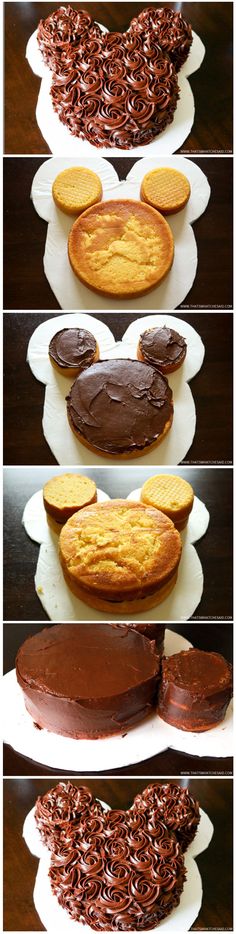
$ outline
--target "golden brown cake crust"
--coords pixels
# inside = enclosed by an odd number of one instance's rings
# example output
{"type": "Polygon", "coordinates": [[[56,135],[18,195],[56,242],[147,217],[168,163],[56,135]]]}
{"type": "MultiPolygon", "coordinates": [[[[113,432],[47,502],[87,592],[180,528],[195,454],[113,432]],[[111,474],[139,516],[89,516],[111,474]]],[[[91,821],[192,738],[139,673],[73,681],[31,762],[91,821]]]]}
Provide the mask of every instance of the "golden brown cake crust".
{"type": "Polygon", "coordinates": [[[124,500],[114,500],[104,503],[98,503],[82,510],[71,518],[62,529],[59,542],[59,553],[64,575],[71,588],[84,592],[89,597],[118,602],[139,600],[155,594],[168,584],[176,573],[181,555],[181,539],[172,522],[164,514],[142,504],[124,500]]]}
{"type": "Polygon", "coordinates": [[[141,491],[141,501],[152,507],[154,507],[160,510],[171,519],[179,530],[183,529],[187,523],[188,518],[193,506],[194,498],[194,493],[191,485],[181,477],[167,474],[161,474],[149,478],[144,484],[141,491]]]}
{"type": "Polygon", "coordinates": [[[189,199],[191,191],[190,184],[186,176],[177,170],[170,167],[161,167],[150,171],[143,178],[140,191],[141,199],[165,215],[174,214],[182,210],[186,205],[189,199]]]}
{"type": "Polygon", "coordinates": [[[85,167],[79,166],[73,166],[64,170],[57,175],[52,186],[52,195],[55,203],[60,210],[64,213],[71,216],[78,216],[84,211],[94,204],[100,201],[102,197],[102,185],[99,176],[91,170],[85,167]]]}
{"type": "MultiPolygon", "coordinates": [[[[57,523],[64,524],[76,511],[97,501],[97,492],[95,482],[83,475],[68,473],[52,477],[43,487],[43,497],[44,507],[48,516],[50,516],[57,523]]],[[[59,530],[54,527],[55,532],[59,530]]]]}
{"type": "Polygon", "coordinates": [[[172,232],[168,224],[161,214],[148,205],[132,200],[104,201],[86,211],[75,221],[69,234],[68,247],[69,258],[74,272],[82,282],[95,291],[116,298],[129,298],[144,294],[159,284],[169,272],[173,261],[174,247],[172,232]]]}

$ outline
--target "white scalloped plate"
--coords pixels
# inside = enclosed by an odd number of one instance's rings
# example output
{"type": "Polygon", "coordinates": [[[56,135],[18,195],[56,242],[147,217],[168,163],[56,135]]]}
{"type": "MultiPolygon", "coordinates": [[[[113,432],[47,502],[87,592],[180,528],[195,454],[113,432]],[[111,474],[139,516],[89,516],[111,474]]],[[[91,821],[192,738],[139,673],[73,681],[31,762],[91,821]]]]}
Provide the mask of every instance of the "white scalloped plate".
{"type": "Polygon", "coordinates": [[[43,433],[50,448],[59,464],[64,465],[66,452],[67,464],[78,466],[103,465],[121,465],[120,459],[116,457],[106,458],[84,447],[75,436],[68,423],[65,398],[69,391],[73,381],[56,372],[50,363],[48,355],[48,346],[53,335],[63,327],[85,327],[93,333],[99,345],[101,359],[108,359],[122,357],[137,359],[137,347],[140,335],[146,328],[165,325],[178,330],[187,341],[187,354],[181,369],[169,375],[168,380],[173,392],[174,404],[174,417],[170,432],[160,445],[131,462],[149,466],[177,464],[183,460],[191,446],[195,434],[196,422],[195,404],[188,382],[200,369],[204,360],[205,349],[200,337],[194,328],[185,321],[168,314],[148,315],[133,322],[128,328],[120,342],[116,343],[110,329],[92,315],[75,313],[55,317],[45,321],[36,328],[30,339],[27,352],[27,360],[35,377],[46,384],[43,417],[43,433]]]}
{"type": "MultiPolygon", "coordinates": [[[[199,36],[193,30],[193,42],[187,60],[178,74],[178,81],[180,94],[173,121],[157,138],[147,145],[134,147],[128,150],[102,147],[99,151],[101,155],[120,156],[137,156],[171,154],[181,147],[190,132],[194,122],[195,110],[194,97],[188,80],[189,76],[200,68],[205,55],[205,48],[199,36]]],[[[72,136],[67,128],[62,124],[53,108],[50,95],[51,81],[51,73],[49,69],[44,63],[37,42],[37,30],[35,30],[28,41],[26,49],[26,57],[33,72],[42,78],[36,109],[36,119],[43,137],[52,153],[75,156],[79,154],[91,156],[98,151],[96,147],[84,140],[78,139],[72,136]]],[[[99,24],[103,32],[107,32],[106,28],[99,24]]]]}
{"type": "Polygon", "coordinates": [[[151,167],[169,165],[183,172],[188,177],[191,187],[190,199],[185,209],[177,214],[167,217],[173,234],[175,247],[173,264],[168,274],[162,283],[144,296],[124,301],[97,294],[81,283],[72,270],[68,257],[68,236],[74,219],[62,213],[56,206],[51,195],[52,182],[59,172],[71,165],[71,160],[62,158],[51,158],[41,165],[33,180],[31,194],[35,209],[48,223],[44,260],[44,271],[53,292],[61,308],[67,310],[123,310],[126,303],[130,311],[174,309],[185,299],[191,288],[195,278],[197,267],[197,247],[192,224],[206,209],[210,196],[210,187],[206,176],[194,162],[182,156],[156,157],[154,163],[149,159],[142,159],[129,172],[125,181],[120,181],[114,168],[105,160],[98,157],[91,159],[84,156],[74,158],[73,163],[91,168],[101,177],[103,188],[103,200],[126,198],[139,200],[141,179],[151,167]]]}
{"type": "MultiPolygon", "coordinates": [[[[59,904],[51,889],[48,874],[50,863],[50,854],[42,844],[34,821],[34,807],[26,817],[23,829],[23,836],[28,847],[32,853],[38,857],[40,861],[37,873],[33,897],[36,910],[42,923],[47,931],[56,931],[62,934],[84,934],[91,934],[91,927],[71,920],[68,914],[59,904]]],[[[184,857],[187,876],[179,906],[163,921],[156,927],[152,929],[153,932],[164,931],[184,934],[189,931],[200,910],[203,895],[202,880],[198,867],[194,858],[209,847],[214,831],[214,827],[207,814],[200,808],[200,820],[196,836],[184,857]]]]}
{"type": "MultiPolygon", "coordinates": [[[[22,521],[26,531],[30,538],[39,543],[41,541],[35,577],[35,584],[36,592],[49,618],[53,621],[110,621],[111,614],[97,610],[87,605],[75,596],[66,584],[58,555],[58,536],[48,525],[45,519],[42,491],[38,491],[28,501],[24,510],[22,521]]],[[[200,602],[203,591],[204,580],[203,576],[202,565],[192,542],[198,540],[206,531],[209,520],[209,514],[204,505],[196,496],[190,524],[191,535],[186,534],[186,529],[181,533],[183,548],[176,585],[168,597],[159,605],[143,612],[126,616],[127,620],[142,620],[159,621],[183,620],[188,619],[192,616],[200,602]]],[[[120,620],[124,618],[120,613],[114,613],[111,621],[120,620]]],[[[110,498],[102,494],[103,498],[110,498]]]]}

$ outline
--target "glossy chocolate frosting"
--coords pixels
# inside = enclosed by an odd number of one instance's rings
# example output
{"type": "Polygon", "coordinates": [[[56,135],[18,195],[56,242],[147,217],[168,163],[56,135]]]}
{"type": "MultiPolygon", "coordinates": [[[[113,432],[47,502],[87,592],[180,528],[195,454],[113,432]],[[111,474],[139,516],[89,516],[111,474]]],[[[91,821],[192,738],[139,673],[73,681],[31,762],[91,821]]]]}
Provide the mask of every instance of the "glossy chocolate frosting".
{"type": "Polygon", "coordinates": [[[76,431],[80,432],[88,443],[99,450],[112,454],[120,454],[146,448],[163,434],[166,423],[172,420],[173,405],[172,400],[172,392],[165,377],[148,364],[133,360],[120,359],[116,360],[99,361],[80,374],[75,381],[67,398],[68,417],[76,431]]]}
{"type": "Polygon", "coordinates": [[[56,364],[62,368],[86,367],[93,361],[96,350],[96,341],[93,335],[87,330],[80,328],[65,328],[55,334],[51,340],[49,346],[49,356],[52,357],[56,364]]]}
{"type": "Polygon", "coordinates": [[[51,95],[54,108],[60,119],[74,136],[84,138],[97,147],[106,146],[128,149],[134,146],[147,144],[172,122],[179,94],[177,78],[173,64],[157,43],[154,31],[149,31],[148,36],[142,31],[103,34],[96,24],[84,22],[84,16],[90,18],[81,11],[77,13],[68,7],[58,11],[39,25],[38,40],[44,59],[52,71],[51,95]],[[76,17],[81,15],[83,29],[77,32],[76,17]]]}
{"type": "Polygon", "coordinates": [[[25,641],[17,654],[16,663],[17,679],[23,691],[26,708],[38,725],[52,732],[76,738],[95,738],[125,731],[148,715],[155,707],[157,700],[157,689],[160,666],[160,658],[156,651],[154,643],[133,631],[125,632],[110,624],[84,625],[67,623],[56,625],[39,633],[25,641]]]}
{"type": "Polygon", "coordinates": [[[159,783],[151,784],[141,793],[135,797],[133,807],[134,811],[144,812],[148,819],[155,811],[168,829],[174,832],[183,852],[185,852],[189,845],[195,837],[200,818],[199,803],[189,791],[188,788],[182,787],[173,782],[163,784],[159,783]]]}
{"type": "Polygon", "coordinates": [[[145,623],[141,624],[133,623],[119,623],[115,624],[118,628],[129,629],[134,630],[142,635],[147,638],[155,642],[156,649],[161,656],[163,652],[165,631],[165,625],[160,623],[145,623]]]}
{"type": "Polygon", "coordinates": [[[94,799],[92,794],[86,786],[75,787],[69,780],[68,782],[60,782],[56,787],[51,789],[42,796],[37,798],[35,809],[35,819],[42,841],[50,850],[54,850],[57,846],[65,843],[69,833],[71,841],[76,834],[82,819],[98,815],[103,812],[103,808],[100,802],[96,799],[94,799]]]}
{"type": "Polygon", "coordinates": [[[167,52],[177,71],[177,73],[187,59],[193,39],[191,25],[184,20],[181,13],[164,7],[159,9],[154,7],[147,7],[140,14],[131,21],[130,28],[131,33],[144,33],[147,41],[148,36],[155,37],[156,41],[163,51],[167,52]]]}
{"type": "Polygon", "coordinates": [[[52,890],[62,907],[66,909],[72,919],[89,925],[95,931],[132,931],[147,930],[154,927],[178,905],[185,877],[183,858],[179,844],[161,820],[157,808],[147,814],[130,811],[111,810],[96,818],[92,817],[82,821],[75,838],[71,842],[69,829],[67,841],[63,845],[59,845],[51,856],[51,863],[49,874],[52,890]]]}
{"type": "Polygon", "coordinates": [[[140,346],[141,352],[146,361],[157,367],[176,365],[186,353],[187,346],[185,339],[174,330],[164,326],[146,330],[140,337],[140,346]]]}
{"type": "Polygon", "coordinates": [[[232,693],[232,667],[220,654],[201,651],[197,649],[191,649],[163,659],[162,664],[162,678],[159,692],[158,707],[159,715],[166,721],[181,729],[200,732],[213,727],[224,718],[232,693]]]}

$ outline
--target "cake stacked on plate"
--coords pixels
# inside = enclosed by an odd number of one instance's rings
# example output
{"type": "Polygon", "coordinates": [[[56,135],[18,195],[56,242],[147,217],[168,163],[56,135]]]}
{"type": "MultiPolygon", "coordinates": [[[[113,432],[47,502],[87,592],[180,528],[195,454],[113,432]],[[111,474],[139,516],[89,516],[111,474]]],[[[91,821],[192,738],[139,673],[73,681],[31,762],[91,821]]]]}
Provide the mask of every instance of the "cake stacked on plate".
{"type": "Polygon", "coordinates": [[[176,109],[179,93],[177,72],[186,60],[192,43],[191,26],[185,22],[181,14],[169,9],[147,8],[133,20],[125,33],[104,33],[87,12],[63,6],[38,24],[38,44],[44,60],[52,72],[51,95],[54,109],[62,122],[74,136],[85,139],[97,147],[116,147],[126,149],[149,143],[171,123],[176,109]]]}
{"type": "Polygon", "coordinates": [[[179,903],[186,875],[183,854],[195,836],[200,818],[198,803],[186,788],[182,788],[174,783],[151,785],[135,798],[130,810],[108,810],[96,799],[87,787],[75,787],[68,782],[60,784],[37,800],[35,812],[36,823],[42,839],[52,853],[49,874],[52,892],[73,920],[83,922],[96,931],[133,931],[146,930],[156,927],[179,903]]]}

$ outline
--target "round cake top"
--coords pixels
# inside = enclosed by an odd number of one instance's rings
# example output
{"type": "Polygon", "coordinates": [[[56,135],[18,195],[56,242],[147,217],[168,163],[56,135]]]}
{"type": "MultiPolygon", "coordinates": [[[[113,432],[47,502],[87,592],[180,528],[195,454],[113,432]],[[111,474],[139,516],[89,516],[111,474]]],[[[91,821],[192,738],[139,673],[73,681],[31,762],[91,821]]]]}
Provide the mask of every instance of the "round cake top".
{"type": "Polygon", "coordinates": [[[141,500],[159,509],[171,517],[172,521],[176,521],[182,516],[188,515],[193,507],[194,497],[193,489],[190,483],[183,478],[177,475],[161,474],[149,478],[143,485],[141,493],[141,500]]]}
{"type": "Polygon", "coordinates": [[[119,298],[143,294],[161,282],[171,267],[174,253],[174,244],[172,232],[165,218],[148,204],[130,199],[124,200],[103,201],[94,205],[79,216],[74,223],[69,234],[68,245],[69,258],[75,274],[87,285],[97,291],[119,298]]]}
{"type": "MultiPolygon", "coordinates": [[[[70,518],[60,533],[59,552],[63,568],[69,575],[71,581],[100,597],[118,602],[127,599],[138,599],[155,592],[171,579],[177,570],[181,555],[181,537],[172,522],[163,513],[142,504],[125,500],[113,500],[108,502],[98,503],[82,510],[70,518]]],[[[136,634],[137,639],[143,638],[136,634]]]]}
{"type": "Polygon", "coordinates": [[[49,345],[49,356],[52,357],[56,364],[62,368],[86,367],[92,362],[96,351],[96,341],[93,335],[87,330],[80,328],[64,328],[55,334],[52,338],[49,345]]]}
{"type": "Polygon", "coordinates": [[[139,34],[144,32],[146,44],[155,37],[157,42],[163,51],[167,52],[177,71],[178,71],[187,59],[192,42],[192,32],[191,25],[184,20],[181,13],[172,9],[163,7],[162,8],[148,7],[143,10],[140,14],[131,21],[130,28],[131,33],[139,34]]]}
{"type": "Polygon", "coordinates": [[[145,814],[119,810],[108,811],[94,819],[85,819],[78,831],[75,843],[71,842],[69,828],[67,842],[52,854],[49,874],[52,890],[59,900],[60,904],[68,910],[73,920],[81,920],[96,930],[110,931],[136,931],[152,928],[170,913],[179,902],[185,877],[184,863],[179,844],[161,820],[157,809],[153,808],[152,818],[147,821],[145,814]]]}
{"type": "Polygon", "coordinates": [[[67,398],[68,415],[73,427],[84,436],[87,442],[99,450],[112,454],[124,453],[142,449],[151,444],[163,433],[167,424],[171,423],[173,409],[172,392],[165,377],[149,365],[135,360],[120,359],[116,360],[99,361],[80,374],[74,383],[67,398]]]}
{"type": "Polygon", "coordinates": [[[172,365],[177,363],[186,353],[187,347],[185,339],[174,330],[166,326],[153,328],[148,329],[140,335],[140,347],[145,360],[155,366],[172,365]]]}
{"type": "Polygon", "coordinates": [[[58,521],[65,522],[75,511],[97,500],[97,491],[95,481],[83,475],[66,473],[51,477],[43,486],[43,501],[46,512],[58,521]]]}
{"type": "Polygon", "coordinates": [[[160,659],[150,641],[133,631],[125,632],[109,624],[85,625],[67,623],[56,625],[51,628],[43,630],[25,641],[19,650],[16,660],[17,676],[23,690],[24,685],[55,696],[89,701],[91,707],[110,698],[123,693],[136,686],[158,676],[160,665],[160,659]]]}
{"type": "Polygon", "coordinates": [[[142,181],[141,188],[141,195],[142,199],[164,214],[178,213],[187,203],[189,199],[191,190],[189,180],[184,174],[177,170],[168,166],[164,166],[152,170],[145,175],[142,181]]]}
{"type": "MultiPolygon", "coordinates": [[[[135,811],[144,811],[149,817],[155,808],[160,817],[168,828],[174,832],[179,831],[187,831],[192,840],[195,834],[200,818],[199,803],[190,792],[188,788],[182,787],[175,783],[170,782],[165,784],[159,783],[151,784],[135,797],[133,807],[135,811]]],[[[183,850],[186,850],[187,837],[184,835],[182,839],[184,841],[183,850]]]]}
{"type": "Polygon", "coordinates": [[[73,166],[65,169],[56,176],[52,186],[52,193],[54,201],[59,209],[63,212],[69,215],[78,215],[102,198],[102,185],[99,176],[89,168],[81,166],[73,166]]]}
{"type": "Polygon", "coordinates": [[[67,782],[61,782],[56,786],[37,798],[35,809],[35,820],[42,840],[50,850],[54,850],[59,843],[63,843],[67,838],[68,826],[70,831],[70,840],[76,832],[78,826],[85,817],[91,817],[102,813],[102,806],[98,800],[94,798],[90,790],[85,786],[75,786],[69,781],[67,782]]]}
{"type": "Polygon", "coordinates": [[[162,665],[163,679],[164,683],[168,682],[172,682],[180,688],[195,696],[204,694],[204,696],[208,696],[212,691],[223,690],[230,687],[232,682],[232,666],[226,661],[222,655],[214,652],[207,652],[193,648],[163,659],[162,665]]]}

